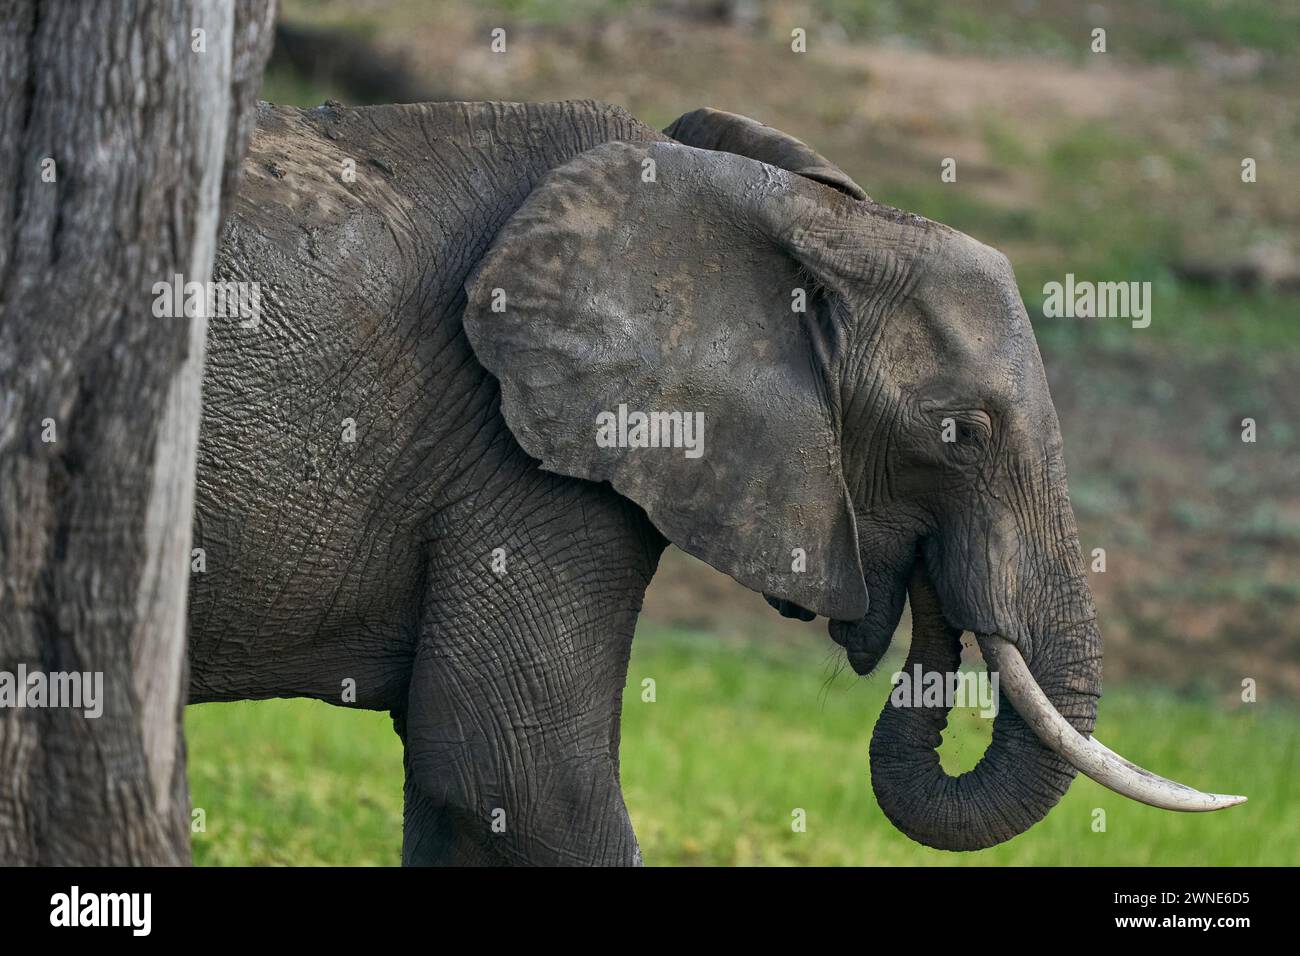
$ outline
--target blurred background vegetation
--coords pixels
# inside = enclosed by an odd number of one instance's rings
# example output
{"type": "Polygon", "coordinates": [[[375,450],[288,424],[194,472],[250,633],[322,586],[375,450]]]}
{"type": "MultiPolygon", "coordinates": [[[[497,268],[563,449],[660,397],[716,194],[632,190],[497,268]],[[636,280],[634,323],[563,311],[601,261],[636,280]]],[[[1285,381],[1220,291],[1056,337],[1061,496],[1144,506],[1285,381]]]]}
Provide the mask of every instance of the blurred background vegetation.
{"type": "MultiPolygon", "coordinates": [[[[780,620],[758,596],[672,549],[651,589],[634,653],[624,719],[623,774],[629,806],[649,863],[1111,863],[1294,863],[1300,860],[1300,822],[1293,810],[1300,721],[1300,192],[1294,184],[1300,144],[1300,5],[1261,0],[1149,0],[1141,4],[1063,0],[576,0],[282,0],[282,24],[262,96],[276,103],[595,99],[618,103],[657,128],[704,104],[749,115],[804,139],[848,171],[875,199],[943,221],[1009,254],[1037,332],[1061,422],[1084,549],[1106,548],[1107,572],[1091,575],[1105,638],[1106,683],[1097,736],[1141,763],[1200,787],[1250,794],[1251,803],[1222,815],[1170,815],[1132,805],[1081,779],[1046,821],[1008,845],[976,854],[942,854],[913,845],[886,823],[870,794],[865,751],[893,666],[864,681],[844,672],[823,625],[780,620]],[[1153,282],[1153,322],[1143,330],[1122,320],[1042,318],[1043,285],[1070,272],[1082,279],[1153,282]],[[791,808],[808,810],[808,833],[790,831],[791,808]],[[640,680],[655,677],[659,700],[641,703],[640,680]],[[489,51],[492,28],[506,28],[507,53],[489,51]],[[1257,160],[1258,182],[1241,182],[1242,158],[1257,160]],[[940,162],[957,159],[957,182],[940,182],[940,162]],[[807,53],[790,52],[794,27],[807,31],[807,53]],[[1242,680],[1258,682],[1258,703],[1242,703],[1242,680]],[[1106,29],[1107,53],[1089,52],[1096,27],[1106,29]],[[1240,441],[1245,417],[1257,421],[1257,443],[1240,441]],[[1094,808],[1107,810],[1107,832],[1092,832],[1094,808]]],[[[191,707],[188,719],[194,804],[208,810],[208,831],[194,840],[199,863],[395,863],[400,849],[401,755],[387,718],[302,701],[191,707]]],[[[955,771],[978,760],[985,721],[954,713],[943,757],[955,771]]]]}

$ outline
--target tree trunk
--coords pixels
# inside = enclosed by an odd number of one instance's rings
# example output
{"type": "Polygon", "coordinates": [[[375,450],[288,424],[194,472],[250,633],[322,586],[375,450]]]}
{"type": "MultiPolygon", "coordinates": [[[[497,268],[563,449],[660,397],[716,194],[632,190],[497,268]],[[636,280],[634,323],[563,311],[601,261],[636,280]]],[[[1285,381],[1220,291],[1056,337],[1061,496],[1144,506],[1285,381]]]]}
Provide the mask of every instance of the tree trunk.
{"type": "Polygon", "coordinates": [[[12,0],[0,29],[0,443],[0,864],[177,864],[189,862],[189,813],[181,720],[186,691],[185,617],[196,450],[206,318],[156,318],[154,282],[209,280],[218,231],[223,187],[231,190],[252,123],[253,103],[269,43],[274,0],[62,0],[12,0]],[[24,667],[28,674],[102,673],[102,714],[92,718],[85,707],[18,706],[3,693],[24,667]]]}

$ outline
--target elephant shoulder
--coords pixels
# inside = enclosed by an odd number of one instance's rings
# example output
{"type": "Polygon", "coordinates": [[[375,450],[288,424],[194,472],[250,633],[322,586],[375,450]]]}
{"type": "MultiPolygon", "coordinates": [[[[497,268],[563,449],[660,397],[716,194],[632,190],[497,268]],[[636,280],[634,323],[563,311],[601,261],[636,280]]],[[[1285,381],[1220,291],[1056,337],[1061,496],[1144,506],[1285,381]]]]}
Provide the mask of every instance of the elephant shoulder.
{"type": "Polygon", "coordinates": [[[243,177],[237,199],[236,214],[245,220],[266,225],[291,224],[299,228],[323,229],[348,223],[364,213],[393,216],[410,211],[411,204],[393,175],[393,166],[372,146],[372,138],[350,135],[331,114],[347,111],[331,103],[309,111],[294,107],[277,107],[262,103],[259,109],[258,123],[243,164],[243,177]]]}

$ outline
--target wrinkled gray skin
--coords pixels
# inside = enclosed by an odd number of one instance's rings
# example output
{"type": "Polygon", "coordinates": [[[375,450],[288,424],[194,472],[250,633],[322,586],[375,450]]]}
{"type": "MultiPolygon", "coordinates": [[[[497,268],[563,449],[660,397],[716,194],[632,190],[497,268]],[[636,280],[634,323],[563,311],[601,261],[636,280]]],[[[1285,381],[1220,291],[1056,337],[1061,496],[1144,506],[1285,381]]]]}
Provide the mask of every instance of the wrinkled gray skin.
{"type": "MultiPolygon", "coordinates": [[[[1060,434],[1037,349],[1006,258],[939,224],[873,203],[842,171],[790,136],[731,114],[696,110],[660,134],[613,106],[569,102],[263,110],[216,273],[263,284],[264,312],[256,328],[214,319],[209,347],[194,543],[206,550],[206,573],[192,575],[192,700],[301,696],[391,712],[406,749],[404,863],[639,863],[618,782],[619,711],[635,617],[667,540],[759,591],[788,616],[824,615],[856,672],[869,673],[886,650],[910,590],[916,624],[910,663],[953,669],[963,630],[1015,643],[1057,707],[1083,734],[1091,732],[1100,685],[1100,644],[1065,482],[1060,434]],[[704,412],[705,454],[690,460],[678,449],[598,448],[595,416],[623,403],[631,410],[704,412]],[[806,312],[791,310],[796,288],[807,290],[806,312]],[[953,419],[957,441],[941,441],[944,418],[953,419]]],[[[913,839],[950,850],[986,847],[1024,831],[1055,805],[1074,775],[1004,704],[986,757],[960,779],[944,775],[935,752],[945,711],[886,707],[871,744],[873,788],[887,815],[913,839]]]]}

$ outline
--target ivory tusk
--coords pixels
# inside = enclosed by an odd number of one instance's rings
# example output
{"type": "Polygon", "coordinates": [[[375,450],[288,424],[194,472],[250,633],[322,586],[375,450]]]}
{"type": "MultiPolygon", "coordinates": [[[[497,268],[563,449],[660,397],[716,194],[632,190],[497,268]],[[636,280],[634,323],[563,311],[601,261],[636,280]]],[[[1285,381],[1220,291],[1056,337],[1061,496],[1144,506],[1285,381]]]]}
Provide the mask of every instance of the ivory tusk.
{"type": "Polygon", "coordinates": [[[1088,777],[1117,793],[1148,805],[1173,811],[1198,812],[1218,810],[1244,803],[1246,796],[1205,793],[1147,771],[1106,747],[1094,738],[1083,736],[1059,713],[1038,684],[1017,648],[997,635],[986,635],[980,640],[989,668],[998,670],[1000,686],[1010,703],[1043,743],[1088,777]]]}

